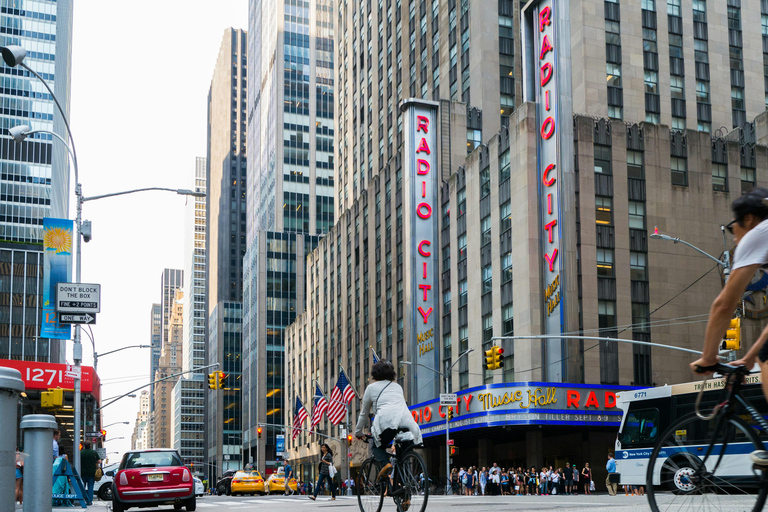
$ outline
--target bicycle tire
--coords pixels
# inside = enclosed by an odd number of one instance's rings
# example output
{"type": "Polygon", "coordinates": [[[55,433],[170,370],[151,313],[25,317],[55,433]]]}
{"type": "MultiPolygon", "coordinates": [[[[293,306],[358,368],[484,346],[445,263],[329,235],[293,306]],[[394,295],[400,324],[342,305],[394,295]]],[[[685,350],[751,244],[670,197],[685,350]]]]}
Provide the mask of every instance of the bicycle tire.
{"type": "Polygon", "coordinates": [[[657,441],[649,460],[646,476],[646,492],[652,512],[671,512],[691,509],[709,511],[736,510],[759,512],[763,508],[768,492],[766,471],[754,470],[747,454],[754,450],[763,450],[763,445],[754,429],[738,416],[716,417],[710,421],[700,419],[694,412],[683,417],[669,427],[657,441]],[[721,450],[716,447],[707,455],[713,438],[716,445],[727,444],[725,455],[715,473],[710,472],[718,461],[721,450]],[[741,476],[729,478],[735,468],[743,468],[746,464],[749,468],[741,476]],[[653,485],[658,472],[659,485],[653,485]],[[736,460],[730,457],[738,455],[736,460]]]}
{"type": "Polygon", "coordinates": [[[359,507],[361,512],[380,512],[384,501],[384,493],[386,486],[378,482],[378,474],[380,470],[380,464],[372,457],[363,462],[357,476],[355,485],[357,493],[359,507]]]}
{"type": "Polygon", "coordinates": [[[398,462],[398,469],[395,476],[393,498],[397,507],[397,512],[425,512],[427,506],[429,494],[429,477],[425,461],[421,455],[414,451],[407,451],[398,462]]]}

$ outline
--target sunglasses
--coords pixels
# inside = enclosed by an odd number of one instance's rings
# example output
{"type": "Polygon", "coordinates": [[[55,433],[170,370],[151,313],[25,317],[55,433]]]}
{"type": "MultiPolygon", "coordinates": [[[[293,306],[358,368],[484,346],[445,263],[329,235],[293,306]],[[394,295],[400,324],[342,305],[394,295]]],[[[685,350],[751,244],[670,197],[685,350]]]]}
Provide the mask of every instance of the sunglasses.
{"type": "Polygon", "coordinates": [[[730,234],[734,234],[734,232],[733,225],[737,223],[737,220],[733,219],[735,220],[733,220],[725,226],[725,228],[730,234]]]}

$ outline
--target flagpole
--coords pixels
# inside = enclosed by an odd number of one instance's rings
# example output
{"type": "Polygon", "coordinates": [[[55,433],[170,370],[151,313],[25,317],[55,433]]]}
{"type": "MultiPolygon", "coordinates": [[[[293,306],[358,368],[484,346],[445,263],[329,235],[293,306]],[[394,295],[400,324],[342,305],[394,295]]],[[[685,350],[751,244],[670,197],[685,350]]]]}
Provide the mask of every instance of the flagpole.
{"type": "MultiPolygon", "coordinates": [[[[349,480],[351,477],[351,459],[350,454],[351,446],[348,442],[347,451],[347,476],[349,480]]],[[[355,398],[360,399],[360,398],[355,388],[351,383],[348,372],[344,368],[340,363],[340,367],[346,378],[348,383],[352,389],[355,394],[355,398]]],[[[347,435],[351,435],[350,423],[351,407],[345,404],[347,420],[347,435]]],[[[343,395],[342,398],[343,401],[343,395]]]]}

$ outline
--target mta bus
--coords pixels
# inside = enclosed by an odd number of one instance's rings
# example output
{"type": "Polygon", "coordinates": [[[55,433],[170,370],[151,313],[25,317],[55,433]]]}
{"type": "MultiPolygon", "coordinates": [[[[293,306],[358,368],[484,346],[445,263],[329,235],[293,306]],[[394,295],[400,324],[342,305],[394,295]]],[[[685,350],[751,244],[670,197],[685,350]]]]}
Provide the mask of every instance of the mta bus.
{"type": "MultiPolygon", "coordinates": [[[[657,441],[674,422],[684,416],[694,412],[696,399],[703,386],[706,386],[701,402],[700,412],[711,411],[721,397],[724,378],[620,392],[617,396],[617,406],[624,412],[615,445],[615,457],[620,478],[620,485],[645,485],[650,457],[657,441]]],[[[752,465],[749,456],[754,447],[743,435],[741,441],[729,444],[718,471],[729,478],[752,477],[752,465]]],[[[764,418],[768,413],[768,406],[762,392],[760,373],[748,375],[741,393],[764,418]]],[[[681,431],[675,433],[675,438],[682,440],[685,445],[695,450],[698,445],[707,446],[711,438],[707,425],[715,422],[702,422],[699,431],[681,431]]],[[[655,486],[675,480],[661,477],[662,461],[657,460],[653,481],[655,486]]],[[[767,447],[768,439],[765,432],[756,432],[767,447]]],[[[742,415],[745,420],[753,427],[760,429],[748,415],[742,415]]]]}

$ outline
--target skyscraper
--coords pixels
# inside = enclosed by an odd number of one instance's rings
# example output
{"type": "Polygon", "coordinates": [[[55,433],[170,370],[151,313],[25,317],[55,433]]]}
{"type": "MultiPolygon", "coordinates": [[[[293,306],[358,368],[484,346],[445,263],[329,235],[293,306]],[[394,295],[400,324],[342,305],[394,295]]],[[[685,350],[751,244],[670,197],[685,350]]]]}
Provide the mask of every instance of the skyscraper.
{"type": "Polygon", "coordinates": [[[182,289],[176,289],[174,296],[174,302],[171,307],[167,323],[167,340],[163,345],[162,352],[157,371],[152,378],[157,382],[153,385],[155,403],[152,418],[153,427],[152,434],[152,448],[158,448],[172,447],[172,442],[174,411],[176,404],[173,399],[173,389],[180,377],[167,378],[180,373],[183,354],[182,344],[183,340],[183,293],[182,289]]]}
{"type": "MultiPolygon", "coordinates": [[[[183,370],[187,371],[205,365],[206,297],[205,293],[206,269],[206,197],[196,197],[187,203],[185,215],[185,243],[184,252],[186,281],[184,287],[185,308],[184,313],[184,353],[183,370]]],[[[198,157],[195,163],[194,185],[192,189],[197,192],[206,192],[206,159],[198,157]]]]}
{"type": "Polygon", "coordinates": [[[282,332],[304,308],[304,268],[306,255],[314,249],[320,237],[332,227],[335,215],[334,180],[334,60],[334,3],[329,0],[311,0],[307,2],[268,2],[253,0],[249,7],[249,52],[248,151],[248,231],[243,273],[244,441],[249,461],[258,462],[260,469],[276,460],[274,428],[265,431],[266,442],[256,443],[256,430],[258,422],[281,423],[284,418],[281,402],[284,395],[283,350],[282,332]]]}
{"type": "Polygon", "coordinates": [[[183,270],[179,269],[164,269],[161,275],[161,309],[162,311],[161,322],[162,344],[168,343],[168,324],[175,302],[176,290],[183,288],[183,270]]]}
{"type": "MultiPolygon", "coordinates": [[[[162,308],[161,304],[153,304],[151,308],[151,335],[150,344],[151,348],[150,353],[150,380],[153,380],[156,371],[158,367],[161,355],[163,334],[162,336],[162,308]]],[[[154,387],[150,386],[149,409],[151,413],[154,409],[154,387]]]]}
{"type": "MultiPolygon", "coordinates": [[[[68,218],[69,211],[69,164],[67,148],[49,134],[40,133],[30,136],[25,142],[17,143],[6,137],[0,138],[0,317],[0,358],[6,358],[56,362],[64,361],[64,343],[39,337],[42,303],[42,225],[44,217],[68,218]]],[[[1,0],[0,5],[0,46],[19,45],[28,50],[24,63],[40,74],[54,90],[65,112],[69,112],[71,55],[72,1],[36,2],[21,0],[1,0]]],[[[6,134],[8,128],[19,125],[28,125],[33,129],[53,131],[68,140],[64,124],[51,96],[37,79],[20,67],[0,65],[2,115],[0,119],[0,131],[6,134]]]]}
{"type": "Polygon", "coordinates": [[[209,392],[206,412],[207,420],[207,459],[213,468],[221,468],[225,454],[231,463],[239,465],[241,440],[239,431],[240,395],[241,336],[242,264],[246,246],[246,148],[247,34],[243,30],[230,28],[225,30],[214,70],[208,97],[208,137],[206,181],[207,203],[205,231],[205,257],[209,271],[206,275],[206,299],[208,364],[219,363],[217,370],[228,372],[226,391],[209,392]],[[228,361],[235,361],[237,370],[231,365],[228,361]],[[224,410],[230,420],[224,420],[224,410]]]}

